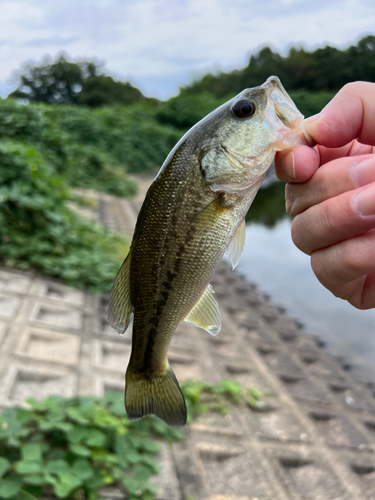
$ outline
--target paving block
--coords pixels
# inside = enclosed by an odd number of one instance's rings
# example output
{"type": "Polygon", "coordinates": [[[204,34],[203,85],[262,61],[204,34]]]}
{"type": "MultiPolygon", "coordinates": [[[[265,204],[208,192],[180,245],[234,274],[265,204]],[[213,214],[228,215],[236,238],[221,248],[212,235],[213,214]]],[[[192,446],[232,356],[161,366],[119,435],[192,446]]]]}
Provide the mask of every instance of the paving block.
{"type": "Polygon", "coordinates": [[[302,377],[304,374],[300,366],[294,361],[292,357],[289,353],[279,349],[275,345],[268,346],[268,344],[261,344],[257,346],[257,351],[261,354],[266,362],[275,372],[285,374],[291,376],[302,377]]]}
{"type": "Polygon", "coordinates": [[[363,423],[364,427],[370,435],[373,440],[374,444],[375,442],[375,419],[367,417],[362,420],[362,425],[363,423]]]}
{"type": "Polygon", "coordinates": [[[362,450],[371,449],[372,447],[370,442],[360,430],[342,414],[338,414],[333,411],[319,409],[311,409],[307,412],[309,416],[314,423],[318,431],[324,438],[328,445],[334,447],[341,447],[362,450]]]}
{"type": "Polygon", "coordinates": [[[264,472],[259,457],[254,449],[250,452],[240,447],[234,447],[214,445],[210,443],[199,443],[197,446],[199,456],[204,472],[204,477],[207,484],[210,495],[229,495],[230,498],[235,493],[236,497],[243,497],[258,498],[264,500],[273,500],[277,499],[277,495],[264,472]]]}
{"type": "Polygon", "coordinates": [[[204,500],[208,495],[208,493],[197,465],[197,458],[190,439],[188,439],[190,434],[189,431],[185,431],[187,437],[186,441],[173,443],[171,448],[182,493],[182,497],[184,500],[189,497],[195,500],[204,500]]]}
{"type": "Polygon", "coordinates": [[[13,363],[9,368],[3,379],[3,383],[0,392],[0,404],[6,406],[12,406],[16,404],[24,405],[27,398],[33,398],[41,400],[51,395],[60,395],[64,397],[73,397],[76,392],[76,376],[60,370],[50,370],[20,365],[13,363]]]}
{"type": "Polygon", "coordinates": [[[323,353],[316,350],[299,349],[298,354],[300,359],[304,365],[305,371],[307,373],[324,379],[328,379],[333,382],[337,382],[337,383],[346,381],[345,375],[341,369],[339,363],[331,357],[328,357],[323,353]]]}
{"type": "Polygon", "coordinates": [[[311,380],[307,378],[291,376],[283,374],[278,375],[280,379],[284,384],[284,385],[293,398],[303,401],[314,402],[323,404],[331,402],[330,394],[327,390],[319,386],[311,380]]]}
{"type": "Polygon", "coordinates": [[[202,364],[197,353],[188,353],[184,350],[174,348],[170,348],[168,354],[168,360],[179,382],[189,379],[198,380],[209,380],[205,375],[206,370],[202,364]]]}
{"type": "Polygon", "coordinates": [[[79,361],[80,347],[80,340],[77,336],[50,331],[32,328],[26,328],[20,340],[15,352],[19,356],[26,357],[32,360],[41,360],[49,362],[72,365],[77,365],[79,361]]]}
{"type": "Polygon", "coordinates": [[[191,429],[197,432],[212,436],[217,436],[219,439],[231,437],[236,438],[243,435],[243,429],[241,421],[234,407],[228,404],[228,413],[225,415],[215,412],[204,413],[195,418],[191,425],[191,429]]]}
{"type": "Polygon", "coordinates": [[[267,378],[265,378],[263,373],[261,373],[249,359],[243,358],[229,358],[221,360],[223,376],[237,382],[246,389],[254,388],[264,394],[266,393],[268,396],[275,395],[276,389],[271,386],[267,378]]]}
{"type": "Polygon", "coordinates": [[[99,397],[103,397],[106,392],[115,392],[124,393],[125,385],[125,374],[121,377],[116,377],[116,378],[112,375],[111,377],[105,376],[100,376],[96,375],[93,379],[93,388],[92,393],[99,397]]]}
{"type": "Polygon", "coordinates": [[[367,411],[375,413],[375,400],[371,397],[370,392],[365,388],[358,385],[352,385],[347,383],[342,385],[343,384],[328,384],[329,389],[331,390],[331,394],[341,403],[341,405],[352,410],[358,410],[367,411]]]}
{"type": "Polygon", "coordinates": [[[60,328],[76,330],[82,330],[83,324],[82,315],[81,311],[73,308],[61,307],[54,305],[37,302],[34,303],[29,317],[30,321],[37,322],[41,324],[60,328]]]}
{"type": "Polygon", "coordinates": [[[0,290],[3,292],[11,293],[26,294],[28,291],[33,278],[24,273],[12,272],[10,271],[0,270],[0,290]]]}
{"type": "Polygon", "coordinates": [[[287,406],[276,403],[277,406],[273,408],[270,406],[263,411],[251,410],[250,417],[247,417],[248,424],[247,426],[256,437],[261,440],[293,443],[304,443],[311,442],[312,438],[309,431],[296,414],[287,406]]]}
{"type": "MultiPolygon", "coordinates": [[[[207,332],[186,322],[182,321],[178,326],[173,336],[170,344],[172,348],[189,350],[193,349],[198,352],[202,352],[206,347],[206,340],[211,338],[210,334],[207,332]]],[[[221,332],[218,334],[221,335],[221,332]]]]}
{"type": "Polygon", "coordinates": [[[355,475],[358,482],[362,491],[363,497],[362,495],[361,500],[375,500],[375,459],[372,457],[366,457],[358,456],[351,460],[350,465],[349,463],[350,468],[355,475]]]}
{"type": "Polygon", "coordinates": [[[3,317],[7,319],[14,317],[19,308],[21,304],[21,300],[15,296],[7,295],[3,294],[0,294],[0,317],[3,317]]]}
{"type": "Polygon", "coordinates": [[[7,323],[0,321],[0,344],[1,344],[5,336],[5,335],[7,328],[7,323]]]}
{"type": "Polygon", "coordinates": [[[81,291],[58,283],[41,280],[36,280],[31,287],[29,293],[41,297],[46,298],[57,301],[60,303],[64,303],[71,304],[77,306],[83,306],[85,294],[81,291]]]}
{"type": "Polygon", "coordinates": [[[160,474],[150,477],[150,482],[158,486],[159,488],[157,492],[157,499],[177,500],[181,500],[182,494],[175,468],[172,453],[170,447],[167,443],[160,443],[160,451],[157,457],[157,462],[161,469],[160,474]]]}
{"type": "Polygon", "coordinates": [[[93,365],[100,368],[124,374],[130,358],[131,348],[129,344],[123,344],[106,341],[100,341],[98,340],[93,342],[93,365]]]}
{"type": "Polygon", "coordinates": [[[273,465],[276,469],[276,473],[279,477],[285,489],[290,500],[346,500],[353,499],[348,494],[340,479],[325,460],[322,457],[306,453],[294,453],[286,449],[285,454],[279,455],[273,465]]]}

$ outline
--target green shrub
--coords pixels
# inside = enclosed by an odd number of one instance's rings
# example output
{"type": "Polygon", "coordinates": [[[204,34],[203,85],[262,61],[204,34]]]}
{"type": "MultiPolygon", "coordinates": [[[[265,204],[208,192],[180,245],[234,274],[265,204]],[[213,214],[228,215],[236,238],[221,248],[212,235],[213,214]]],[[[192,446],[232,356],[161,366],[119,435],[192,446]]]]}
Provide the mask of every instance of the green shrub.
{"type": "Polygon", "coordinates": [[[189,128],[196,124],[200,120],[209,113],[225,102],[226,102],[226,98],[219,99],[210,93],[209,92],[205,92],[195,95],[191,95],[185,91],[183,89],[178,96],[170,99],[160,106],[156,114],[157,119],[163,124],[167,124],[184,130],[189,128]]]}
{"type": "Polygon", "coordinates": [[[35,270],[46,275],[63,279],[66,284],[95,291],[109,290],[122,258],[126,254],[127,246],[124,240],[104,230],[101,226],[90,224],[79,217],[65,205],[70,195],[64,179],[56,176],[53,169],[38,149],[23,143],[8,140],[0,142],[0,264],[5,266],[22,270],[35,270]]]}
{"type": "MultiPolygon", "coordinates": [[[[155,486],[149,482],[150,477],[160,472],[155,457],[160,448],[160,441],[175,441],[183,438],[182,431],[173,429],[152,416],[136,422],[130,422],[125,415],[122,393],[106,393],[105,398],[83,397],[68,399],[52,395],[44,401],[28,400],[29,409],[14,408],[8,409],[0,417],[0,499],[12,500],[50,498],[67,498],[77,500],[95,500],[99,498],[101,487],[114,486],[122,490],[128,500],[142,499],[149,500],[154,497],[155,486]]],[[[256,405],[261,394],[254,390],[246,391],[238,384],[228,379],[217,385],[188,381],[181,385],[188,406],[189,420],[205,411],[227,412],[227,402],[237,404],[245,401],[250,404],[250,396],[256,405]]]]}
{"type": "Polygon", "coordinates": [[[154,458],[160,447],[155,438],[164,439],[170,441],[183,438],[181,432],[175,429],[171,429],[156,419],[148,419],[132,423],[127,419],[124,411],[123,396],[118,393],[109,393],[103,398],[86,397],[69,399],[53,396],[43,401],[28,400],[31,409],[14,408],[6,410],[0,418],[0,498],[13,500],[25,498],[34,499],[44,497],[94,500],[98,498],[98,490],[103,486],[115,485],[125,492],[129,500],[140,499],[152,499],[155,488],[149,481],[150,476],[159,472],[159,468],[154,458]]]}
{"type": "Polygon", "coordinates": [[[297,107],[306,118],[315,114],[319,113],[334,96],[336,93],[325,91],[312,92],[301,90],[299,91],[291,91],[290,95],[297,107]]]}

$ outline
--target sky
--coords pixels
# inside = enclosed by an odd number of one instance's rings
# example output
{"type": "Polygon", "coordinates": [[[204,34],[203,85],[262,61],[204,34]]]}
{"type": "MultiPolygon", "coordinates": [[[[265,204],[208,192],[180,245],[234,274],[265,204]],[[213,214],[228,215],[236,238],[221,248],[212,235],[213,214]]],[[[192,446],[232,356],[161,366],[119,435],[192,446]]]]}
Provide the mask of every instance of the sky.
{"type": "Polygon", "coordinates": [[[104,70],[114,78],[130,82],[148,96],[164,99],[177,94],[180,86],[188,83],[209,71],[226,71],[246,66],[251,54],[267,44],[284,55],[291,45],[314,49],[328,44],[339,47],[345,47],[357,42],[362,36],[375,33],[375,2],[371,0],[267,0],[79,0],[47,1],[43,0],[0,0],[0,95],[4,96],[16,87],[17,80],[15,74],[23,64],[30,61],[39,64],[47,54],[53,58],[63,51],[74,60],[93,59],[105,63],[104,70]]]}

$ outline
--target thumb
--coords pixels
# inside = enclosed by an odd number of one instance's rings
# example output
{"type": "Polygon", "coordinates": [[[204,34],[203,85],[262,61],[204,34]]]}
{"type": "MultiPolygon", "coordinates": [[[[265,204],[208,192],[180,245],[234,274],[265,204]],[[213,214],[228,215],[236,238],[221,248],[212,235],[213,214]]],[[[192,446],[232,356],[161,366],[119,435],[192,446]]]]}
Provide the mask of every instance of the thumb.
{"type": "Polygon", "coordinates": [[[319,114],[306,119],[304,122],[307,133],[319,144],[331,148],[342,147],[355,139],[364,144],[375,145],[375,84],[367,82],[354,82],[344,86],[319,114]]]}

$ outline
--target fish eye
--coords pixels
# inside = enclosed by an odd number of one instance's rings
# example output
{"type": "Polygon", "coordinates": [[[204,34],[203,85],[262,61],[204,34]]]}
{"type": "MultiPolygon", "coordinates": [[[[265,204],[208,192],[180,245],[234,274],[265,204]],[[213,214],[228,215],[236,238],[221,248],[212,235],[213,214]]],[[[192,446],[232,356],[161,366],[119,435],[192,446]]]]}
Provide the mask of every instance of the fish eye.
{"type": "Polygon", "coordinates": [[[231,110],[233,115],[238,118],[243,119],[250,118],[255,113],[256,109],[256,105],[253,101],[245,100],[240,100],[233,105],[231,110]]]}

